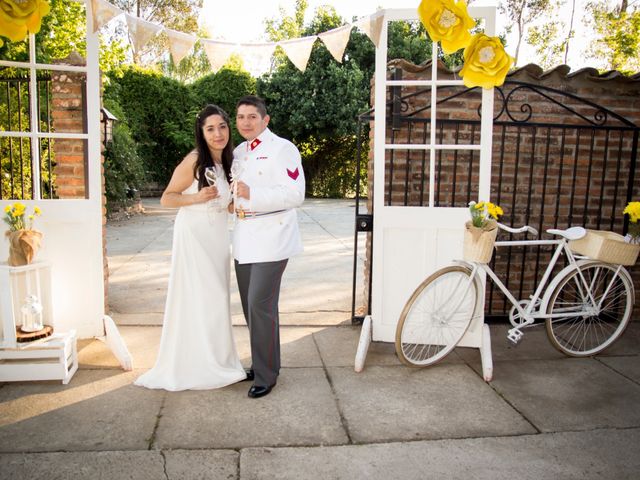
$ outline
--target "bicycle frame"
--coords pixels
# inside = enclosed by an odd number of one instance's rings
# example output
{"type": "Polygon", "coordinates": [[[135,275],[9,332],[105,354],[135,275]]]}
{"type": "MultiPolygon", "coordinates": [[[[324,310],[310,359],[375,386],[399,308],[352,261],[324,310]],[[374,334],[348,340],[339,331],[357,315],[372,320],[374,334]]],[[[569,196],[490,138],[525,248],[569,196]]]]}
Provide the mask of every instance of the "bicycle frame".
{"type": "MultiPolygon", "coordinates": [[[[585,313],[581,311],[550,314],[539,311],[534,311],[548,283],[554,268],[560,256],[564,252],[571,267],[577,270],[585,291],[582,296],[588,298],[593,306],[599,309],[602,305],[597,305],[592,293],[592,290],[580,271],[576,258],[568,247],[568,241],[563,238],[556,240],[533,240],[499,241],[495,243],[495,247],[516,246],[532,246],[553,245],[557,246],[541,280],[538,284],[534,293],[530,299],[525,309],[490,267],[486,264],[470,262],[473,266],[471,277],[477,275],[479,271],[484,271],[505,295],[524,321],[517,329],[524,328],[534,323],[536,319],[541,319],[572,316],[580,316],[585,313]]],[[[613,278],[617,277],[620,267],[613,278]]],[[[607,289],[611,287],[611,282],[607,289]]]]}

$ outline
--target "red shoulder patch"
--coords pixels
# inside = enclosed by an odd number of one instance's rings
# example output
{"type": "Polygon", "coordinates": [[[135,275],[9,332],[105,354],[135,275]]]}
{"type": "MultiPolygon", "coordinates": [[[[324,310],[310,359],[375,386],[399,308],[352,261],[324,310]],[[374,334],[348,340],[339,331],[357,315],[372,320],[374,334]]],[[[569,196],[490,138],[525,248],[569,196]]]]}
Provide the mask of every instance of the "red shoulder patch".
{"type": "Polygon", "coordinates": [[[299,175],[299,169],[297,168],[293,171],[287,169],[287,172],[288,176],[294,180],[298,180],[297,179],[299,175]]]}

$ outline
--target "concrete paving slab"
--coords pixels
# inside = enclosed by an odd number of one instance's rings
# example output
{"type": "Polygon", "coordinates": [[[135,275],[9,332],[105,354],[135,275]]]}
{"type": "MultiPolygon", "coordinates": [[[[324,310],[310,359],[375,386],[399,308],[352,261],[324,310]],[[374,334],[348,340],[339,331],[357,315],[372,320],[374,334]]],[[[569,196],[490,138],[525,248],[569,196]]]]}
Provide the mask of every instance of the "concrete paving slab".
{"type": "MultiPolygon", "coordinates": [[[[636,355],[640,354],[640,318],[639,320],[630,322],[622,336],[610,347],[598,356],[602,357],[605,356],[630,355],[636,355]]],[[[637,300],[635,304],[639,304],[637,300]]]]}
{"type": "MultiPolygon", "coordinates": [[[[490,324],[492,357],[494,364],[494,376],[500,367],[501,362],[528,360],[542,360],[567,358],[564,354],[555,349],[548,340],[543,325],[527,329],[523,338],[517,346],[507,340],[507,331],[511,328],[511,324],[490,324]]],[[[482,371],[481,357],[478,349],[470,348],[456,348],[454,352],[480,375],[482,371]]]]}
{"type": "MultiPolygon", "coordinates": [[[[160,342],[162,326],[120,326],[119,331],[133,358],[133,367],[136,369],[147,369],[152,367],[155,363],[160,342]]],[[[80,368],[86,369],[97,368],[121,368],[119,363],[114,356],[110,349],[101,341],[96,339],[90,340],[80,340],[78,343],[78,353],[80,368]]]]}
{"type": "Polygon", "coordinates": [[[618,374],[594,359],[566,359],[557,360],[512,362],[500,362],[495,368],[494,378],[491,384],[504,398],[541,431],[552,432],[567,430],[588,430],[597,428],[624,427],[640,426],[640,385],[618,374]]]}
{"type": "MultiPolygon", "coordinates": [[[[353,326],[344,326],[324,329],[314,334],[314,337],[325,365],[328,367],[354,367],[356,351],[359,339],[361,328],[353,326]]],[[[391,343],[379,342],[372,342],[367,353],[365,367],[377,365],[401,365],[395,353],[394,345],[391,343]]]]}
{"type": "Polygon", "coordinates": [[[263,445],[276,446],[344,444],[348,440],[329,384],[322,369],[306,368],[297,369],[282,369],[278,384],[268,396],[258,399],[247,398],[250,382],[242,382],[219,390],[174,392],[168,394],[158,426],[154,447],[162,449],[171,448],[197,449],[202,448],[236,448],[263,445]]]}
{"type": "Polygon", "coordinates": [[[164,393],[145,389],[131,385],[137,373],[109,370],[79,370],[68,385],[63,385],[59,382],[16,382],[3,385],[0,389],[0,452],[82,451],[87,450],[142,450],[147,448],[154,429],[164,393]],[[132,408],[143,404],[144,408],[132,408]]]}
{"type": "Polygon", "coordinates": [[[239,452],[228,450],[199,450],[195,451],[185,450],[166,450],[161,452],[166,459],[166,473],[168,480],[226,480],[238,478],[239,452]]]}
{"type": "MultiPolygon", "coordinates": [[[[280,301],[281,325],[334,325],[350,321],[353,247],[354,200],[312,200],[307,208],[298,212],[306,252],[291,259],[283,278],[280,301]]],[[[157,199],[144,199],[146,214],[135,216],[125,222],[108,223],[107,238],[110,270],[109,289],[109,312],[118,325],[161,325],[169,273],[173,221],[178,210],[161,208],[157,199]]],[[[235,273],[231,267],[231,310],[235,325],[242,324],[242,311],[236,287],[235,273]]],[[[362,255],[359,261],[360,285],[363,269],[362,255]]],[[[358,290],[357,306],[362,303],[362,289],[358,290]]],[[[364,236],[360,236],[361,253],[364,254],[364,236]]],[[[229,229],[234,227],[230,218],[229,229]]]]}
{"type": "Polygon", "coordinates": [[[601,430],[585,433],[540,434],[512,437],[391,443],[371,445],[304,448],[258,448],[242,449],[240,468],[242,479],[263,480],[276,478],[280,480],[296,480],[317,479],[350,480],[355,479],[384,480],[399,478],[405,480],[446,479],[457,480],[469,478],[476,480],[566,480],[637,479],[640,463],[640,429],[623,430],[601,430]]]}
{"type": "Polygon", "coordinates": [[[328,372],[352,440],[356,443],[504,435],[518,435],[535,432],[534,428],[527,422],[466,365],[443,365],[422,369],[381,366],[367,367],[361,374],[347,368],[329,368],[328,372]]]}
{"type": "Polygon", "coordinates": [[[599,361],[611,368],[620,374],[639,384],[640,384],[640,357],[636,356],[622,356],[616,357],[610,356],[608,357],[598,357],[599,361]]]}
{"type": "Polygon", "coordinates": [[[140,480],[156,480],[166,478],[164,470],[164,460],[161,452],[155,451],[109,451],[107,452],[69,452],[14,454],[0,454],[0,478],[4,479],[57,480],[82,479],[112,480],[117,479],[140,480]]]}
{"type": "MultiPolygon", "coordinates": [[[[281,353],[281,364],[283,368],[291,367],[295,368],[304,367],[322,367],[322,362],[317,348],[314,342],[313,334],[321,330],[320,328],[302,327],[280,327],[281,353]]],[[[248,368],[251,364],[251,353],[248,327],[234,327],[234,334],[239,355],[243,364],[248,368]]]]}

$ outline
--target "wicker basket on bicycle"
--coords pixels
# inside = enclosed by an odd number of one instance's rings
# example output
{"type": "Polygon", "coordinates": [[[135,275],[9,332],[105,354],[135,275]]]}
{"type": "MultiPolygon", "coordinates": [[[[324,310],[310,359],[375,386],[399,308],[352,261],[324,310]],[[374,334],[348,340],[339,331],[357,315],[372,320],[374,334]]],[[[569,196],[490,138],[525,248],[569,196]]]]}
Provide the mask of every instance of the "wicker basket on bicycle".
{"type": "Polygon", "coordinates": [[[573,240],[569,242],[570,249],[575,253],[608,263],[630,266],[635,264],[640,250],[640,245],[634,244],[626,243],[623,236],[613,232],[607,231],[587,230],[587,234],[582,238],[578,240],[573,240]]]}
{"type": "Polygon", "coordinates": [[[465,222],[465,227],[463,249],[463,260],[481,263],[488,263],[491,259],[498,230],[497,221],[490,221],[482,228],[473,226],[471,221],[465,222]]]}

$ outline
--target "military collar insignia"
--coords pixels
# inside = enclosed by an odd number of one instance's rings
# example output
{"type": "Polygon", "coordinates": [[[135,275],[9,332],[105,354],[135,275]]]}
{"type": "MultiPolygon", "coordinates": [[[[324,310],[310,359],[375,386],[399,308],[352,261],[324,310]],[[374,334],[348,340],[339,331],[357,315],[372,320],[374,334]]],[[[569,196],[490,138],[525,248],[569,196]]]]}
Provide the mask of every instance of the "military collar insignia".
{"type": "Polygon", "coordinates": [[[259,146],[262,142],[259,138],[256,138],[250,143],[249,147],[250,151],[252,151],[259,146]]]}

